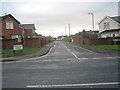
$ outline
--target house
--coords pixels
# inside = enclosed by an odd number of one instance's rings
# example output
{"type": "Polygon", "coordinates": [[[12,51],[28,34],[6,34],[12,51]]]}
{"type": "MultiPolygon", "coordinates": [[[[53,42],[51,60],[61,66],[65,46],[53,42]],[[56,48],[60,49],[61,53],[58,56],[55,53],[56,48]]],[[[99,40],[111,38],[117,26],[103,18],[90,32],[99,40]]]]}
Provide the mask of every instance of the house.
{"type": "Polygon", "coordinates": [[[35,31],[36,29],[35,30],[35,25],[33,24],[20,24],[19,27],[21,28],[22,34],[22,38],[35,38],[37,36],[35,31]]]}
{"type": "Polygon", "coordinates": [[[0,49],[11,49],[16,45],[21,45],[19,46],[23,45],[25,47],[23,48],[36,47],[40,47],[46,44],[47,44],[48,40],[46,37],[42,37],[41,35],[37,35],[36,31],[35,33],[36,28],[35,30],[35,25],[33,24],[22,24],[14,17],[10,14],[8,14],[4,16],[0,16],[0,47],[3,47],[0,49]]]}
{"type": "Polygon", "coordinates": [[[4,39],[2,38],[7,39],[11,39],[20,38],[21,36],[21,29],[20,31],[19,26],[20,22],[10,14],[4,16],[0,16],[0,39],[4,39]]]}
{"type": "Polygon", "coordinates": [[[116,37],[120,36],[120,16],[110,17],[111,16],[107,16],[104,18],[98,23],[99,27],[99,31],[101,35],[101,38],[114,37],[116,37]]]}

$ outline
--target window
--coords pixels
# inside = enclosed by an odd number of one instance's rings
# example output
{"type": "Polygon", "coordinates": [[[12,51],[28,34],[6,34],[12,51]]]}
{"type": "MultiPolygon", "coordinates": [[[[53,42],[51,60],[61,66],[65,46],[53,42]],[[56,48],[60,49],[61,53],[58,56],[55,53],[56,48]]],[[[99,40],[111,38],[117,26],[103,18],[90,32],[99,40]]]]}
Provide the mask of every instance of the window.
{"type": "Polygon", "coordinates": [[[0,36],[0,40],[4,38],[4,36],[0,36]]]}
{"type": "Polygon", "coordinates": [[[115,34],[113,34],[113,37],[115,37],[115,34]]]}
{"type": "Polygon", "coordinates": [[[106,35],[106,39],[108,37],[110,37],[110,35],[106,35]]]}
{"type": "Polygon", "coordinates": [[[110,28],[109,22],[105,22],[107,23],[104,23],[104,29],[109,30],[110,28]]]}
{"type": "Polygon", "coordinates": [[[17,39],[19,37],[17,36],[19,35],[15,34],[10,35],[12,36],[12,39],[17,39]]]}
{"type": "Polygon", "coordinates": [[[8,21],[7,23],[6,21],[6,29],[13,29],[13,25],[14,26],[12,21],[8,21]]]}

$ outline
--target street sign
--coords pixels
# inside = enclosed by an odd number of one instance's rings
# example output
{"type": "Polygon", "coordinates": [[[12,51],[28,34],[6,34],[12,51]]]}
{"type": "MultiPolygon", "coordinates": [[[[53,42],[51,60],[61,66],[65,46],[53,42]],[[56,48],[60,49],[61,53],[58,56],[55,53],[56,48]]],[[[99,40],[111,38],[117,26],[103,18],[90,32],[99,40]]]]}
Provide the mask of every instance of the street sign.
{"type": "Polygon", "coordinates": [[[13,54],[14,52],[14,55],[16,50],[20,50],[22,54],[23,47],[22,43],[21,45],[13,45],[13,54]]]}
{"type": "Polygon", "coordinates": [[[23,45],[22,44],[20,45],[13,45],[13,50],[23,50],[23,45]]]}

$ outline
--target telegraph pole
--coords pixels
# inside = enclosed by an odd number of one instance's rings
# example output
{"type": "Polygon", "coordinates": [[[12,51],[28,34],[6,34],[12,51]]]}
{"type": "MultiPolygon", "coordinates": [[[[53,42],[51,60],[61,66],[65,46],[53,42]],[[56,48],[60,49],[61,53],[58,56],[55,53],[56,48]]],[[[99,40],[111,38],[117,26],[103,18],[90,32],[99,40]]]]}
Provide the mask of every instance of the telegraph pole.
{"type": "Polygon", "coordinates": [[[70,23],[69,25],[69,37],[70,35],[70,23]]]}
{"type": "Polygon", "coordinates": [[[65,27],[65,37],[66,35],[66,25],[65,27]]]}

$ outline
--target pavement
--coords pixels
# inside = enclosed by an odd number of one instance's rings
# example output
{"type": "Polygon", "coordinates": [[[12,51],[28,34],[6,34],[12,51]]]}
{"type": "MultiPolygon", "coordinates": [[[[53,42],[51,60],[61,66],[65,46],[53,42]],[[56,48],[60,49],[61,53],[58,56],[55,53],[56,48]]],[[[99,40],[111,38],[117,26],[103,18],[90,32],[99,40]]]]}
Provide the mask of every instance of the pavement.
{"type": "Polygon", "coordinates": [[[42,47],[42,49],[38,52],[31,54],[27,55],[17,56],[11,57],[1,58],[0,61],[4,62],[11,61],[15,61],[29,58],[35,57],[39,57],[44,55],[48,53],[50,49],[54,44],[54,42],[52,42],[42,47]]]}
{"type": "MultiPolygon", "coordinates": [[[[38,52],[33,54],[18,56],[4,58],[0,58],[0,62],[14,61],[19,60],[26,59],[34,57],[39,57],[44,55],[48,53],[51,47],[53,47],[54,43],[55,42],[52,42],[42,47],[42,49],[38,52]]],[[[119,56],[120,52],[120,51],[115,51],[107,50],[99,49],[91,46],[85,45],[80,45],[82,44],[78,45],[82,48],[95,52],[105,54],[111,55],[115,55],[119,56]]],[[[70,43],[69,41],[68,43],[70,43]]]]}

